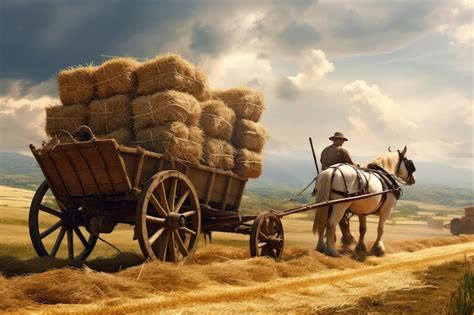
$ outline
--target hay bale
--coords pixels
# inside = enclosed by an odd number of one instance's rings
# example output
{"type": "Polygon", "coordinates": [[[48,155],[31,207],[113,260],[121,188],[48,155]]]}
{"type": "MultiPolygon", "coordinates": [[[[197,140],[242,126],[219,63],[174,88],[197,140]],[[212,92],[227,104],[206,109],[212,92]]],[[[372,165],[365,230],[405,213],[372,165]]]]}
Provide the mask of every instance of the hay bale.
{"type": "Polygon", "coordinates": [[[215,90],[211,92],[213,98],[217,98],[223,100],[225,104],[235,112],[237,118],[251,120],[255,122],[259,121],[263,112],[265,108],[263,94],[255,90],[243,87],[238,88],[234,88],[225,90],[215,90]]]}
{"type": "Polygon", "coordinates": [[[180,122],[175,122],[164,125],[160,125],[150,128],[137,130],[135,143],[140,146],[152,151],[164,154],[168,158],[172,160],[184,160],[193,163],[198,164],[202,158],[202,144],[194,141],[190,140],[190,130],[186,125],[180,122]]]}
{"type": "Polygon", "coordinates": [[[133,139],[133,135],[131,131],[129,129],[125,128],[121,128],[121,129],[116,130],[107,134],[100,135],[96,135],[96,138],[101,139],[115,139],[119,144],[128,146],[132,144],[133,139]]]}
{"type": "Polygon", "coordinates": [[[66,130],[71,132],[76,130],[82,125],[86,125],[88,116],[88,109],[87,105],[77,104],[76,105],[64,106],[61,105],[48,107],[46,109],[46,133],[50,136],[56,133],[60,130],[66,130]]]}
{"type": "Polygon", "coordinates": [[[219,169],[226,171],[234,169],[234,149],[232,145],[225,141],[220,139],[208,137],[204,142],[203,151],[203,156],[204,164],[214,168],[219,169]]]}
{"type": "Polygon", "coordinates": [[[200,124],[203,129],[208,136],[215,137],[223,140],[230,141],[232,136],[235,120],[235,114],[232,109],[228,108],[222,101],[218,100],[211,100],[201,103],[201,115],[200,124]]]}
{"type": "Polygon", "coordinates": [[[107,61],[97,68],[95,72],[94,72],[97,89],[98,98],[107,98],[119,94],[123,94],[134,93],[136,86],[136,79],[134,71],[135,71],[141,63],[132,58],[118,57],[120,58],[114,58],[107,61]]]}
{"type": "Polygon", "coordinates": [[[95,94],[95,80],[94,75],[95,67],[89,66],[84,67],[80,66],[78,67],[71,67],[61,71],[58,73],[57,77],[59,88],[59,96],[63,105],[82,104],[89,103],[93,98],[95,94]]]}
{"type": "Polygon", "coordinates": [[[137,89],[138,94],[145,95],[154,93],[160,91],[172,89],[188,93],[200,100],[205,100],[209,95],[206,76],[204,72],[197,68],[179,55],[173,54],[160,55],[144,63],[138,67],[136,71],[138,84],[137,89]]]}
{"type": "Polygon", "coordinates": [[[235,156],[235,161],[234,172],[239,176],[245,178],[255,178],[259,177],[262,173],[263,165],[262,155],[246,149],[237,149],[235,156]]]}
{"type": "Polygon", "coordinates": [[[134,121],[134,128],[137,130],[149,127],[178,121],[184,123],[189,126],[196,126],[198,125],[201,113],[201,109],[198,101],[192,96],[188,94],[175,91],[167,91],[163,92],[159,92],[152,95],[142,96],[135,99],[132,103],[132,109],[134,121]]]}
{"type": "Polygon", "coordinates": [[[261,153],[266,142],[267,135],[265,128],[261,124],[245,119],[241,119],[236,122],[233,135],[232,140],[233,145],[237,148],[245,148],[254,152],[261,153]]]}
{"type": "Polygon", "coordinates": [[[122,128],[129,128],[131,124],[131,119],[130,98],[126,95],[116,95],[106,99],[92,101],[89,105],[89,110],[90,114],[89,119],[89,125],[93,132],[97,134],[106,134],[122,128]]]}
{"type": "Polygon", "coordinates": [[[202,146],[204,142],[204,132],[201,128],[194,126],[190,127],[189,128],[189,140],[194,142],[202,146]]]}

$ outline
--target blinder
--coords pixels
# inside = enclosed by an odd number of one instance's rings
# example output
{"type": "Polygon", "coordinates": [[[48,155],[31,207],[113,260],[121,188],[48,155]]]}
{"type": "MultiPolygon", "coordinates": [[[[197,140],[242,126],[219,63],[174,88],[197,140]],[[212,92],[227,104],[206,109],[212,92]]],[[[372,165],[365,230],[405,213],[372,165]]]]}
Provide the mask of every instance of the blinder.
{"type": "Polygon", "coordinates": [[[408,160],[398,149],[399,158],[399,162],[396,173],[398,173],[399,170],[402,162],[403,161],[407,170],[409,176],[413,176],[412,175],[416,170],[416,168],[413,161],[412,160],[408,160]]]}

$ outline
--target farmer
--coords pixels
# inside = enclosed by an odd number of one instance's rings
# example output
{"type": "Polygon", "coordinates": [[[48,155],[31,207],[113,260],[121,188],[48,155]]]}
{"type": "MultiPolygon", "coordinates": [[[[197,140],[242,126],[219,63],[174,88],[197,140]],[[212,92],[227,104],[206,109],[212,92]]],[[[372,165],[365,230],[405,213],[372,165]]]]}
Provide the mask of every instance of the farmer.
{"type": "MultiPolygon", "coordinates": [[[[348,151],[342,147],[345,141],[349,140],[340,132],[336,132],[329,139],[334,143],[324,149],[321,154],[321,158],[322,170],[324,170],[330,166],[335,164],[342,163],[346,163],[357,166],[353,161],[348,151]]],[[[350,231],[349,226],[349,217],[345,215],[339,223],[340,228],[343,234],[342,240],[343,244],[350,244],[356,242],[350,231]]]]}

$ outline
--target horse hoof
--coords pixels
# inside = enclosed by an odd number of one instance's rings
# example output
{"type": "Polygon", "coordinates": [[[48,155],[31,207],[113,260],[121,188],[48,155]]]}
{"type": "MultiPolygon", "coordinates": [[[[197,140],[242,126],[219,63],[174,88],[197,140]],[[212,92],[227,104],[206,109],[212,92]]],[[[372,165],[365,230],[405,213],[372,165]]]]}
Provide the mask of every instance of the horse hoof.
{"type": "Polygon", "coordinates": [[[328,256],[335,257],[341,257],[341,256],[337,250],[336,249],[328,248],[326,249],[326,253],[328,256]]]}
{"type": "Polygon", "coordinates": [[[358,253],[368,253],[368,251],[366,245],[362,243],[363,244],[359,243],[358,243],[355,248],[355,252],[358,253]]]}
{"type": "Polygon", "coordinates": [[[385,255],[385,251],[383,247],[379,246],[375,246],[372,248],[372,252],[375,256],[380,257],[381,257],[385,255]]]}
{"type": "Polygon", "coordinates": [[[326,247],[323,243],[322,245],[318,244],[315,249],[317,251],[321,253],[325,253],[326,251],[326,247]]]}

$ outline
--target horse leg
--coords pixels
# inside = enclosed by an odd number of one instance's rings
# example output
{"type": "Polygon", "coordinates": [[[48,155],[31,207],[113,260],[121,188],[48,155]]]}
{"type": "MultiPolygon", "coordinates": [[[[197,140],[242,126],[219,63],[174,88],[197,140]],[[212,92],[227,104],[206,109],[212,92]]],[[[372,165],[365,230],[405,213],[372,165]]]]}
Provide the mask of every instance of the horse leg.
{"type": "Polygon", "coordinates": [[[337,257],[341,256],[337,250],[335,244],[335,234],[337,225],[342,218],[347,208],[347,204],[340,204],[338,205],[333,205],[332,212],[328,221],[327,228],[326,239],[327,237],[327,246],[326,253],[330,256],[337,257]]]}
{"type": "Polygon", "coordinates": [[[354,250],[358,253],[365,253],[367,252],[367,248],[365,242],[365,237],[367,229],[367,217],[364,215],[359,215],[359,233],[360,233],[358,242],[354,250]]]}
{"type": "Polygon", "coordinates": [[[344,215],[339,223],[339,226],[343,235],[341,240],[343,244],[348,246],[353,244],[356,242],[354,237],[352,235],[350,229],[350,225],[349,218],[345,213],[344,215]]]}
{"type": "MultiPolygon", "coordinates": [[[[324,241],[324,235],[326,228],[326,224],[322,225],[319,225],[318,228],[318,242],[316,248],[316,250],[322,253],[325,253],[326,251],[326,245],[324,241]]],[[[320,209],[321,211],[325,211],[326,209],[320,209]]],[[[328,212],[330,210],[328,209],[327,209],[328,212]]],[[[327,221],[327,218],[326,219],[327,221]]]]}
{"type": "Polygon", "coordinates": [[[383,245],[382,237],[384,232],[384,228],[385,222],[388,217],[390,214],[393,207],[394,206],[391,206],[387,207],[382,207],[382,209],[380,209],[379,217],[379,221],[377,231],[377,236],[376,240],[373,245],[371,250],[374,255],[380,257],[380,256],[384,256],[385,252],[384,243],[383,245]]]}

